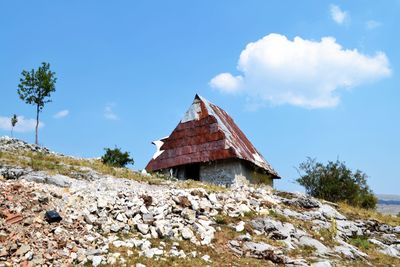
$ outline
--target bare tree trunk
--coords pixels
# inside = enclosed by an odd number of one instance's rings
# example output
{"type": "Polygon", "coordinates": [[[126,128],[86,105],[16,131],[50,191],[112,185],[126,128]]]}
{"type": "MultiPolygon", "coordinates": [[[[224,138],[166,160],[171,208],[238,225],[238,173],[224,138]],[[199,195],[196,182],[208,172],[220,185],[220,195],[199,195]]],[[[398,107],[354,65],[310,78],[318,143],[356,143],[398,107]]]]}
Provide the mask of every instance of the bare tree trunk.
{"type": "Polygon", "coordinates": [[[11,138],[13,138],[13,128],[12,126],[11,133],[11,138]]]}
{"type": "Polygon", "coordinates": [[[36,133],[35,140],[35,144],[38,145],[38,134],[39,118],[39,111],[40,113],[39,105],[37,105],[36,124],[36,133]]]}

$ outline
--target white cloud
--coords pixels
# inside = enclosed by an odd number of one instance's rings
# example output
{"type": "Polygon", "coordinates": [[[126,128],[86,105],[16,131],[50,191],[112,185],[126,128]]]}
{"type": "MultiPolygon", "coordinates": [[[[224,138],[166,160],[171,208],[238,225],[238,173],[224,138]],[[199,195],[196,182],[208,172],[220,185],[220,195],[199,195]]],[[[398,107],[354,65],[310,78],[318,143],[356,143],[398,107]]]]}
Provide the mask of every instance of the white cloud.
{"type": "Polygon", "coordinates": [[[244,79],[240,76],[233,77],[230,73],[222,73],[214,77],[210,82],[210,86],[214,88],[219,88],[223,91],[228,92],[230,93],[239,91],[242,85],[242,80],[244,79]]]}
{"type": "Polygon", "coordinates": [[[331,17],[336,23],[340,25],[349,20],[349,13],[346,11],[341,10],[341,9],[339,6],[335,5],[331,4],[333,5],[330,5],[330,11],[331,17]]]}
{"type": "Polygon", "coordinates": [[[115,103],[109,103],[108,105],[107,103],[104,109],[104,117],[109,120],[119,120],[119,117],[114,113],[113,108],[115,107],[115,103]]]}
{"type": "Polygon", "coordinates": [[[236,77],[228,73],[219,74],[210,81],[211,86],[225,93],[238,92],[248,95],[250,99],[260,102],[277,105],[286,104],[309,108],[315,108],[334,107],[339,103],[340,99],[338,92],[341,88],[351,88],[389,76],[391,72],[386,55],[382,52],[377,52],[371,56],[362,54],[356,49],[345,49],[331,37],[324,37],[319,41],[307,40],[296,36],[293,41],[289,40],[284,36],[279,34],[270,34],[259,40],[248,44],[245,49],[241,52],[237,68],[242,74],[236,77]]]}
{"type": "Polygon", "coordinates": [[[381,26],[382,24],[381,22],[373,20],[368,20],[366,23],[366,28],[370,30],[372,30],[377,28],[381,26]]]}
{"type": "MultiPolygon", "coordinates": [[[[34,119],[28,119],[23,116],[18,116],[18,121],[15,127],[14,128],[14,132],[22,132],[20,133],[34,131],[36,126],[36,120],[34,119]]],[[[6,117],[0,116],[0,129],[6,131],[11,131],[11,117],[6,117]]],[[[39,128],[41,128],[45,126],[44,122],[39,121],[39,128]]]]}
{"type": "Polygon", "coordinates": [[[69,110],[62,110],[53,115],[54,118],[58,119],[63,118],[69,115],[69,110]]]}

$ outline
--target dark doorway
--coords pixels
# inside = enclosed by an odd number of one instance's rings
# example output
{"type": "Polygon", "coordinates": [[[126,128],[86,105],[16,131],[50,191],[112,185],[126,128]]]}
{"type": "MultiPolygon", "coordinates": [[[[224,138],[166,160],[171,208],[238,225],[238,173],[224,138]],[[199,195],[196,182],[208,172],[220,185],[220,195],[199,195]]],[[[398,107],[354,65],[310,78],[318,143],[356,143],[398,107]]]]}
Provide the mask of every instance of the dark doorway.
{"type": "Polygon", "coordinates": [[[186,179],[190,179],[199,181],[200,179],[200,165],[198,164],[190,164],[185,166],[185,177],[186,179]]]}

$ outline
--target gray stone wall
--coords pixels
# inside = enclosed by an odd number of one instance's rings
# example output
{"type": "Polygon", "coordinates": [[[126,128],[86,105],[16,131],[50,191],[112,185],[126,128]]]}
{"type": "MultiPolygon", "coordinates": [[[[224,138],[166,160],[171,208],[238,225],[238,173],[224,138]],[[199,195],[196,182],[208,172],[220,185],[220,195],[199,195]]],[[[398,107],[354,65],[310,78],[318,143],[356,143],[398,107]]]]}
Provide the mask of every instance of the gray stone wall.
{"type": "Polygon", "coordinates": [[[226,160],[207,163],[201,165],[200,170],[200,177],[201,181],[212,183],[224,186],[230,186],[234,184],[263,183],[268,185],[273,186],[273,180],[267,175],[262,174],[257,172],[251,168],[241,160],[234,159],[232,160],[226,160]]]}
{"type": "MultiPolygon", "coordinates": [[[[256,171],[243,161],[236,159],[232,159],[228,160],[223,160],[212,162],[207,162],[200,165],[200,181],[211,183],[223,186],[231,186],[235,184],[244,184],[253,183],[258,184],[260,183],[268,185],[272,187],[273,185],[273,180],[267,175],[256,171]]],[[[185,167],[183,166],[172,168],[163,171],[164,175],[174,177],[180,180],[185,180],[185,167]]]]}

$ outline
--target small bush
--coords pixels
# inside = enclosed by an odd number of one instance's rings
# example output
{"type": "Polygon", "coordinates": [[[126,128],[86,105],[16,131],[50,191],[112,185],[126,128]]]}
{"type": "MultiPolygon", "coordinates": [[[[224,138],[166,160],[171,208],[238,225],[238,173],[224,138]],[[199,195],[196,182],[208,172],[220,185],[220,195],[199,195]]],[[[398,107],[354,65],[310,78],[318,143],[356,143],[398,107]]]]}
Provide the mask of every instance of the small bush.
{"type": "Polygon", "coordinates": [[[115,167],[124,167],[128,164],[134,164],[134,161],[130,156],[128,152],[122,152],[120,148],[115,147],[114,149],[106,148],[105,149],[106,153],[101,157],[101,160],[104,164],[115,167]]]}
{"type": "Polygon", "coordinates": [[[224,216],[218,215],[214,217],[215,222],[220,225],[226,225],[227,223],[226,218],[222,217],[224,216]]]}
{"type": "Polygon", "coordinates": [[[351,238],[350,241],[351,244],[359,248],[364,251],[368,250],[370,248],[370,244],[367,238],[363,236],[356,236],[358,237],[351,238]]]}
{"type": "Polygon", "coordinates": [[[324,199],[333,202],[347,202],[348,204],[368,209],[374,209],[377,203],[377,199],[367,184],[367,175],[359,170],[353,172],[344,163],[337,160],[336,162],[329,161],[327,165],[318,162],[314,159],[308,158],[306,162],[301,163],[299,169],[304,173],[296,180],[299,184],[305,187],[307,194],[308,194],[314,197],[324,199]]]}

